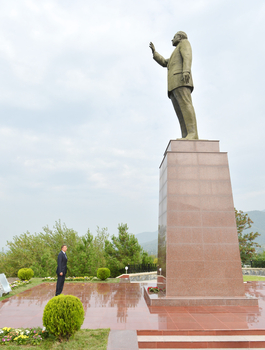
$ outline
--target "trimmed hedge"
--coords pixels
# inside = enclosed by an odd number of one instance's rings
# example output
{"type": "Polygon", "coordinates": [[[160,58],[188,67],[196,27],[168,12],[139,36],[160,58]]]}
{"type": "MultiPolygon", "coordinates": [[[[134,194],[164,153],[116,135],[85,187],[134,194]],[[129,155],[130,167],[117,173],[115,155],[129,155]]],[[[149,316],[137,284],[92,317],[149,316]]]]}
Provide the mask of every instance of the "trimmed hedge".
{"type": "Polygon", "coordinates": [[[69,339],[71,335],[72,335],[81,328],[84,320],[84,311],[82,303],[79,298],[71,295],[60,295],[54,297],[46,304],[43,315],[43,325],[46,327],[47,331],[55,335],[60,341],[64,338],[69,339]]]}
{"type": "Polygon", "coordinates": [[[252,260],[252,264],[251,264],[253,268],[265,268],[265,260],[263,259],[261,259],[257,258],[259,259],[254,259],[252,260]]]}
{"type": "Polygon", "coordinates": [[[97,271],[97,277],[101,280],[106,280],[110,275],[110,270],[107,268],[99,268],[97,271]]]}
{"type": "Polygon", "coordinates": [[[18,278],[23,281],[26,280],[30,280],[34,275],[34,273],[32,269],[30,268],[23,268],[18,271],[18,278]]]}

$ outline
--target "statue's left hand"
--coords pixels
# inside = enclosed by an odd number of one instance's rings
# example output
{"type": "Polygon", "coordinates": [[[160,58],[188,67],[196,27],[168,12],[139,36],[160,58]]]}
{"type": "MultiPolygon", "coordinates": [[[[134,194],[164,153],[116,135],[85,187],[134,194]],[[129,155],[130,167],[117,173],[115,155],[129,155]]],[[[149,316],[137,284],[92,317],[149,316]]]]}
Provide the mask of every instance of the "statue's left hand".
{"type": "Polygon", "coordinates": [[[183,75],[183,79],[186,85],[187,83],[188,85],[190,78],[190,73],[188,72],[184,72],[183,75]]]}

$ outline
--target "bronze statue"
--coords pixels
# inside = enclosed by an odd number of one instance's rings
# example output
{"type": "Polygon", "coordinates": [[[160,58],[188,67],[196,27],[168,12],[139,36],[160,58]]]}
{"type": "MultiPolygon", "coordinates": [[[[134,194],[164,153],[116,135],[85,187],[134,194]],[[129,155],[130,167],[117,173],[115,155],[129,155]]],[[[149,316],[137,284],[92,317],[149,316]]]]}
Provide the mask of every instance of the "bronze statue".
{"type": "Polygon", "coordinates": [[[154,44],[151,41],[149,46],[152,51],[154,60],[162,66],[168,68],[168,97],[171,99],[181,127],[182,139],[189,140],[198,139],[197,125],[195,112],[192,104],[191,93],[193,90],[193,82],[191,73],[192,53],[191,46],[188,40],[187,34],[179,30],[172,39],[172,45],[176,47],[169,59],[166,59],[156,52],[154,44]]]}

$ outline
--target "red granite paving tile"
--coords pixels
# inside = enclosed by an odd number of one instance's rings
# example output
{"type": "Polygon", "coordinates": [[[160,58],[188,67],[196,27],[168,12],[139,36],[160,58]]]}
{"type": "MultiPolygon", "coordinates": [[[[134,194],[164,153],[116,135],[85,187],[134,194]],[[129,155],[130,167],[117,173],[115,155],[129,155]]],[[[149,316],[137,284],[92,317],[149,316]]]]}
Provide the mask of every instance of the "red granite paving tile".
{"type": "Polygon", "coordinates": [[[192,315],[188,314],[170,314],[170,316],[171,320],[175,323],[176,322],[182,322],[187,323],[192,322],[196,322],[196,321],[192,315]]]}
{"type": "Polygon", "coordinates": [[[171,323],[175,323],[168,317],[166,318],[159,318],[153,319],[147,318],[148,322],[153,326],[151,327],[155,327],[155,325],[160,324],[171,323]]]}
{"type": "MultiPolygon", "coordinates": [[[[186,307],[181,307],[174,306],[170,307],[165,307],[165,311],[169,313],[188,313],[188,311],[186,307]]],[[[150,307],[149,308],[150,310],[150,307]]]]}
{"type": "Polygon", "coordinates": [[[117,330],[125,330],[126,328],[126,323],[110,323],[102,321],[101,320],[99,327],[95,327],[95,328],[93,326],[93,329],[97,328],[109,328],[117,330]]]}
{"type": "MultiPolygon", "coordinates": [[[[204,329],[233,329],[231,330],[245,329],[254,330],[265,329],[265,285],[257,283],[252,284],[248,284],[247,290],[251,294],[256,295],[259,299],[259,307],[217,306],[187,307],[148,307],[143,296],[143,285],[137,284],[83,284],[65,283],[64,294],[71,294],[80,297],[85,309],[85,320],[82,328],[86,328],[84,325],[94,328],[105,326],[115,329],[136,329],[137,325],[142,329],[146,328],[156,330],[175,330],[182,329],[183,332],[194,332],[204,329]]],[[[55,284],[45,283],[20,294],[0,302],[0,327],[8,326],[15,327],[21,327],[26,323],[30,326],[42,326],[42,318],[43,310],[48,300],[54,296],[55,284]]]]}
{"type": "Polygon", "coordinates": [[[262,323],[256,323],[254,324],[248,323],[248,328],[250,329],[254,329],[252,330],[257,329],[265,329],[265,324],[264,322],[262,323]]]}
{"type": "Polygon", "coordinates": [[[184,308],[186,309],[188,313],[205,313],[204,306],[188,306],[184,308]]]}
{"type": "Polygon", "coordinates": [[[238,315],[234,314],[221,314],[223,315],[218,314],[220,315],[216,316],[217,319],[223,322],[246,322],[246,317],[241,318],[239,315],[238,313],[238,315]]]}
{"type": "Polygon", "coordinates": [[[127,330],[132,330],[139,329],[141,330],[152,329],[152,327],[148,322],[144,322],[144,321],[142,322],[130,322],[125,324],[127,330]]]}
{"type": "Polygon", "coordinates": [[[23,319],[21,327],[25,328],[29,328],[33,326],[32,325],[35,327],[42,327],[43,325],[42,320],[42,316],[40,317],[36,317],[28,319],[23,319]]]}
{"type": "Polygon", "coordinates": [[[161,324],[159,323],[157,328],[161,330],[178,330],[178,328],[172,321],[172,323],[170,322],[168,323],[161,323],[161,324]]]}
{"type": "Polygon", "coordinates": [[[148,306],[149,311],[150,313],[155,312],[167,312],[167,307],[155,306],[148,306]]]}
{"type": "Polygon", "coordinates": [[[219,312],[217,313],[226,312],[225,307],[223,306],[204,306],[203,308],[205,313],[212,313],[219,312]]]}
{"type": "Polygon", "coordinates": [[[174,322],[175,326],[179,329],[182,330],[186,329],[187,330],[196,330],[203,329],[203,328],[199,323],[195,322],[174,322]]]}
{"type": "Polygon", "coordinates": [[[209,330],[224,329],[231,329],[226,325],[224,324],[226,323],[223,323],[217,320],[218,321],[204,322],[199,322],[200,326],[205,330],[209,330]]]}
{"type": "Polygon", "coordinates": [[[225,326],[229,327],[227,328],[231,330],[238,329],[248,329],[249,327],[247,323],[241,322],[224,322],[225,326]]]}
{"type": "Polygon", "coordinates": [[[236,314],[240,313],[244,313],[246,312],[244,307],[238,306],[226,306],[225,309],[226,312],[231,313],[236,313],[236,314]]]}
{"type": "Polygon", "coordinates": [[[191,313],[189,314],[198,322],[204,321],[204,322],[208,321],[207,322],[213,321],[213,322],[217,321],[217,317],[215,315],[202,313],[197,314],[191,313]]]}
{"type": "Polygon", "coordinates": [[[250,307],[242,307],[242,311],[243,309],[245,313],[253,313],[257,314],[255,313],[259,312],[259,307],[257,306],[253,307],[249,306],[250,307]]]}

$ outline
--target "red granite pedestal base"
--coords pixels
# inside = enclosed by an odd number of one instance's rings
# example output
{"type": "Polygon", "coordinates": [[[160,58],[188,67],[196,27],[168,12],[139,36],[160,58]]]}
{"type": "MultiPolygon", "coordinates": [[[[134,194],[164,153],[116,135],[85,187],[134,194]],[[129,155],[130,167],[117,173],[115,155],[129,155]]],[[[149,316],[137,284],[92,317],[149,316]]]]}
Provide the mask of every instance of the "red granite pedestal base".
{"type": "Polygon", "coordinates": [[[245,298],[234,208],[227,153],[219,151],[219,141],[195,140],[171,140],[165,152],[160,168],[159,217],[158,250],[158,286],[166,289],[165,297],[158,298],[146,297],[150,305],[182,305],[257,305],[257,300],[245,298]]]}
{"type": "Polygon", "coordinates": [[[211,296],[203,297],[194,296],[192,297],[167,297],[165,293],[161,292],[157,294],[149,294],[146,287],[144,287],[144,297],[146,302],[148,306],[258,306],[258,299],[254,297],[248,297],[244,296],[238,297],[223,297],[225,296],[217,297],[209,297],[211,296]]]}

